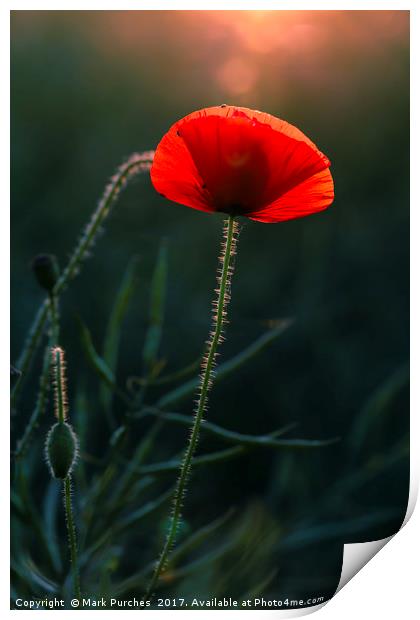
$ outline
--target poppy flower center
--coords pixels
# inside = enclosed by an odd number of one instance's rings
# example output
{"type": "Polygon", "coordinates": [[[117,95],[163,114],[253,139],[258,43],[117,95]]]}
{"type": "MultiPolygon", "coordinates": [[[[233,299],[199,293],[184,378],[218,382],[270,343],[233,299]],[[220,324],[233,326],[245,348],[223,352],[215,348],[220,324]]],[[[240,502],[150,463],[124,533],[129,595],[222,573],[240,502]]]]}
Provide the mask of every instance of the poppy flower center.
{"type": "Polygon", "coordinates": [[[202,118],[189,120],[180,127],[179,134],[185,143],[203,180],[202,190],[206,193],[215,210],[235,214],[251,212],[260,205],[262,195],[268,179],[268,170],[267,159],[262,147],[255,121],[243,116],[236,116],[225,118],[218,116],[210,116],[202,118]]]}

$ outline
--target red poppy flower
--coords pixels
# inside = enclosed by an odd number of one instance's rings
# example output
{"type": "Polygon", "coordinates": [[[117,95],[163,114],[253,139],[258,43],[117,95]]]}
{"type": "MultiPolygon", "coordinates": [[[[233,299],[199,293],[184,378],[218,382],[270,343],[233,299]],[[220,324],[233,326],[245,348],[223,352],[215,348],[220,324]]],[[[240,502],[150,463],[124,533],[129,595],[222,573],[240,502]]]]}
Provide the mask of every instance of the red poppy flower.
{"type": "Polygon", "coordinates": [[[275,222],[302,217],[325,209],[332,203],[334,196],[333,180],[329,168],[330,162],[304,134],[291,124],[265,113],[249,109],[224,105],[199,110],[176,122],[163,137],[157,148],[151,170],[151,179],[156,190],[166,198],[195,209],[210,212],[223,212],[233,215],[244,215],[251,219],[263,222],[275,222]]]}

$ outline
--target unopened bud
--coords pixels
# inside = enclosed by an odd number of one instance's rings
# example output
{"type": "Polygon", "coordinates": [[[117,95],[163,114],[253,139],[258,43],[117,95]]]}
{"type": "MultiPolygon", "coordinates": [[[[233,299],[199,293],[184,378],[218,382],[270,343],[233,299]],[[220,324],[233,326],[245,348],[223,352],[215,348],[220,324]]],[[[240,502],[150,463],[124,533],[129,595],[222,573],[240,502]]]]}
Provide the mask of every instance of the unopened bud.
{"type": "Polygon", "coordinates": [[[35,276],[40,286],[48,292],[52,292],[53,289],[59,277],[59,269],[57,260],[54,255],[44,254],[40,254],[33,259],[32,266],[35,276]]]}
{"type": "Polygon", "coordinates": [[[78,442],[77,437],[72,428],[67,422],[57,422],[50,430],[47,436],[45,450],[46,459],[52,475],[58,479],[66,479],[71,472],[76,462],[78,454],[78,442]]]}

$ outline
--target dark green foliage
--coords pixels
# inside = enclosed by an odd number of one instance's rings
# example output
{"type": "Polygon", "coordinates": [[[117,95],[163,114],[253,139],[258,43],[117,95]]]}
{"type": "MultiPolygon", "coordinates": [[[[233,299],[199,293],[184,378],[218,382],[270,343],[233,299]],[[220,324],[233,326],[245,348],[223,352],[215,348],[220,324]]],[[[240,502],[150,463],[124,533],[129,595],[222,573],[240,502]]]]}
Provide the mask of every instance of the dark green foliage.
{"type": "MultiPolygon", "coordinates": [[[[124,274],[111,311],[105,333],[103,348],[103,360],[106,365],[108,374],[112,381],[116,374],[119,350],[124,318],[128,310],[130,300],[135,291],[138,279],[138,267],[139,261],[138,257],[134,257],[129,263],[124,274]]],[[[113,386],[101,385],[100,392],[102,403],[106,412],[108,417],[112,417],[111,406],[112,406],[113,386]]]]}
{"type": "Polygon", "coordinates": [[[166,242],[162,241],[151,283],[151,287],[149,307],[149,326],[146,335],[143,350],[143,361],[145,368],[145,374],[152,377],[156,370],[157,359],[162,336],[162,331],[164,316],[165,300],[167,285],[168,257],[166,242]]]}

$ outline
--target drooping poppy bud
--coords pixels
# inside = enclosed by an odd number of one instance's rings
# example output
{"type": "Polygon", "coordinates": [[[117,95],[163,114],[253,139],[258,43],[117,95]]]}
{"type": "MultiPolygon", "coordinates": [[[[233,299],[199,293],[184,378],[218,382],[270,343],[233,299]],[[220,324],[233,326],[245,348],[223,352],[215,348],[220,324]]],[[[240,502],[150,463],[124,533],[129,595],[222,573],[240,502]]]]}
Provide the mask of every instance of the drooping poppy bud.
{"type": "Polygon", "coordinates": [[[59,277],[59,269],[57,260],[54,255],[46,254],[40,254],[33,259],[32,266],[35,276],[40,286],[48,292],[51,293],[59,277]]]}
{"type": "Polygon", "coordinates": [[[77,438],[71,426],[66,422],[59,422],[52,426],[47,436],[45,448],[45,452],[47,463],[53,476],[58,479],[66,479],[71,473],[77,459],[78,453],[78,443],[77,438]]]}

